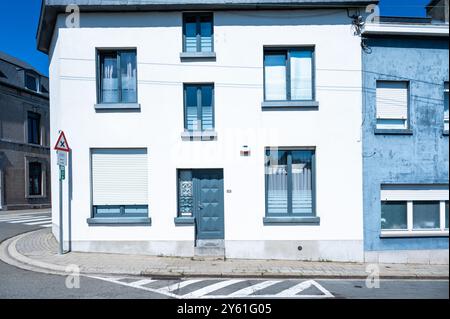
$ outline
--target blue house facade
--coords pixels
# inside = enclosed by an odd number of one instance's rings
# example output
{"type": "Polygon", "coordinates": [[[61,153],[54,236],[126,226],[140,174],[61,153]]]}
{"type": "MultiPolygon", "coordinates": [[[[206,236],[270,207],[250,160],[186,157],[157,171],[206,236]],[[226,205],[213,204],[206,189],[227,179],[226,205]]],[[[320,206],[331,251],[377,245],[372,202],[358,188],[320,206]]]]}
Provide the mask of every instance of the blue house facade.
{"type": "Polygon", "coordinates": [[[362,132],[363,136],[364,238],[365,258],[368,262],[448,263],[448,219],[449,147],[448,124],[448,92],[449,68],[448,24],[433,24],[423,20],[405,23],[390,20],[379,25],[367,26],[363,35],[363,83],[364,91],[362,132]]]}

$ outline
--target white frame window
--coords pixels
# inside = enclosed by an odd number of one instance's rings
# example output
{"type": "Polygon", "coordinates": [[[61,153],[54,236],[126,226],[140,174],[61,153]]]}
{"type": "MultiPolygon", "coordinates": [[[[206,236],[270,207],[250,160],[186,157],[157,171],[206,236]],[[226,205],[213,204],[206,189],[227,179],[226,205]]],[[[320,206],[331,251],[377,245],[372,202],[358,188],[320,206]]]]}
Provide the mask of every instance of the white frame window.
{"type": "Polygon", "coordinates": [[[29,71],[25,73],[25,86],[27,89],[35,92],[40,93],[40,80],[39,76],[34,73],[30,71],[29,71]],[[29,85],[31,84],[29,81],[34,79],[33,86],[29,85]]]}
{"type": "Polygon", "coordinates": [[[444,131],[447,132],[449,131],[449,82],[445,82],[444,85],[444,131]]]}
{"type": "Polygon", "coordinates": [[[407,130],[409,127],[409,81],[392,81],[378,80],[376,84],[376,128],[380,130],[407,130]]]}
{"type": "MultiPolygon", "coordinates": [[[[382,207],[380,212],[381,216],[381,237],[418,237],[445,236],[449,236],[448,221],[448,200],[449,196],[448,185],[382,185],[380,196],[382,207]],[[383,223],[387,222],[383,217],[383,204],[386,205],[392,204],[400,207],[404,204],[404,211],[407,215],[403,217],[397,215],[397,225],[403,224],[400,230],[393,227],[383,229],[383,223]],[[437,227],[429,226],[423,226],[417,227],[419,216],[426,217],[421,209],[426,205],[438,207],[438,214],[437,227]],[[402,224],[402,218],[407,220],[402,224]]],[[[397,212],[401,213],[402,209],[397,208],[397,212]]]]}

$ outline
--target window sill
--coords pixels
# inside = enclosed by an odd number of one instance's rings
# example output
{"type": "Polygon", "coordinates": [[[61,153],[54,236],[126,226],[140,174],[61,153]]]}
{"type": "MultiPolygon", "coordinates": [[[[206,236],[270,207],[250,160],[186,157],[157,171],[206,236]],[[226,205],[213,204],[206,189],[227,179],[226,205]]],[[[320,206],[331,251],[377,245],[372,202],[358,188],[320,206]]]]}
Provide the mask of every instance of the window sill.
{"type": "Polygon", "coordinates": [[[216,59],[216,53],[214,52],[181,52],[180,55],[180,60],[185,62],[194,61],[215,61],[216,59]]]}
{"type": "Polygon", "coordinates": [[[185,131],[181,133],[181,136],[182,140],[191,141],[204,141],[217,140],[217,132],[213,131],[185,131]]]}
{"type": "Polygon", "coordinates": [[[421,237],[448,237],[449,235],[449,231],[447,230],[443,231],[437,230],[427,230],[429,231],[423,230],[416,230],[414,231],[382,231],[380,235],[380,238],[400,238],[421,237]]]}
{"type": "Polygon", "coordinates": [[[301,225],[320,225],[320,217],[312,216],[310,217],[264,217],[263,220],[264,225],[281,225],[285,224],[286,225],[296,224],[301,225]]]}
{"type": "Polygon", "coordinates": [[[374,133],[376,134],[374,135],[413,135],[413,131],[410,129],[375,129],[374,133]]]}
{"type": "Polygon", "coordinates": [[[174,218],[175,225],[180,226],[182,225],[186,225],[191,226],[195,224],[195,218],[193,217],[178,217],[174,218]]]}
{"type": "Polygon", "coordinates": [[[312,110],[318,109],[319,105],[319,101],[265,101],[261,103],[262,110],[267,109],[267,110],[274,109],[314,109],[312,110]]]}
{"type": "Polygon", "coordinates": [[[87,222],[89,226],[151,226],[151,218],[145,217],[98,217],[96,218],[87,218],[87,222]]]}
{"type": "Polygon", "coordinates": [[[25,198],[28,199],[42,199],[46,198],[46,195],[26,195],[25,198]]]}
{"type": "Polygon", "coordinates": [[[444,136],[449,136],[449,131],[448,130],[444,130],[443,133],[444,136]]]}
{"type": "Polygon", "coordinates": [[[140,104],[136,103],[102,103],[98,104],[95,104],[95,110],[140,110],[140,104]]]}

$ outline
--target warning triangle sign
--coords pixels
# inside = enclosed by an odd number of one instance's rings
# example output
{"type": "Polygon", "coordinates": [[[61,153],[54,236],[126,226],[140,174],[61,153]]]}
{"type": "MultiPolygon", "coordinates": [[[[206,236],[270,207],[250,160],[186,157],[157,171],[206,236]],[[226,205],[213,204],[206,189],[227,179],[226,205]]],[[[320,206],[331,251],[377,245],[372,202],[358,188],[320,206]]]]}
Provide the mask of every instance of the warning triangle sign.
{"type": "Polygon", "coordinates": [[[62,130],[57,141],[56,145],[54,149],[60,151],[69,152],[70,150],[70,148],[68,144],[67,140],[63,131],[62,130]]]}

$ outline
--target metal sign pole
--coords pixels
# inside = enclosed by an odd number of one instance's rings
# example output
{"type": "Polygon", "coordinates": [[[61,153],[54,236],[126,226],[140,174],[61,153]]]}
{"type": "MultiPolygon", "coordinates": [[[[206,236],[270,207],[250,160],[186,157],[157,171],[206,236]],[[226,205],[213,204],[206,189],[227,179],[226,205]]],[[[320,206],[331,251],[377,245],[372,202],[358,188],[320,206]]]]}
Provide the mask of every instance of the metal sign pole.
{"type": "Polygon", "coordinates": [[[62,204],[63,198],[62,194],[63,188],[63,174],[64,166],[59,166],[60,170],[59,183],[59,230],[59,253],[61,256],[64,252],[63,239],[63,202],[62,204]]]}

